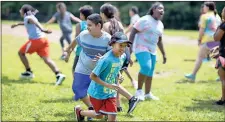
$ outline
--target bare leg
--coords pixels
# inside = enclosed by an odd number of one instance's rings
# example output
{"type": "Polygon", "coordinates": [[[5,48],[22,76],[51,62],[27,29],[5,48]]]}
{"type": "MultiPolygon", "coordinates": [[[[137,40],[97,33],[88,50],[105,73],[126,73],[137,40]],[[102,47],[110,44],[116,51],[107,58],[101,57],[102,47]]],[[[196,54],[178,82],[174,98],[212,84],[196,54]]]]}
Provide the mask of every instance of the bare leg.
{"type": "Polygon", "coordinates": [[[108,121],[116,121],[116,115],[108,115],[108,121]]]}
{"type": "Polygon", "coordinates": [[[202,62],[203,59],[207,57],[207,53],[208,55],[210,51],[206,46],[202,45],[201,45],[198,55],[195,65],[194,69],[192,73],[194,75],[196,75],[201,66],[202,62]]]}
{"type": "Polygon", "coordinates": [[[116,98],[117,100],[116,101],[117,107],[120,107],[120,96],[118,92],[116,98]]]}
{"type": "Polygon", "coordinates": [[[145,94],[146,94],[150,93],[151,89],[152,81],[152,77],[148,77],[146,81],[145,82],[145,94]]]}
{"type": "Polygon", "coordinates": [[[127,69],[124,70],[124,71],[130,80],[132,82],[133,82],[133,78],[132,77],[127,69]]]}
{"type": "Polygon", "coordinates": [[[93,110],[83,110],[79,113],[83,116],[85,116],[99,119],[103,118],[103,115],[96,115],[96,112],[93,110]]]}
{"type": "Polygon", "coordinates": [[[48,57],[42,57],[44,61],[51,69],[54,73],[58,72],[59,70],[54,61],[48,57]]]}
{"type": "Polygon", "coordinates": [[[129,100],[133,97],[132,96],[123,86],[119,85],[118,93],[119,93],[125,97],[129,100]]]}
{"type": "Polygon", "coordinates": [[[92,107],[92,105],[88,96],[85,97],[81,99],[86,106],[88,107],[92,107]]]}
{"type": "Polygon", "coordinates": [[[18,52],[20,53],[18,53],[21,60],[26,69],[29,69],[30,67],[28,60],[25,54],[18,52]]]}
{"type": "Polygon", "coordinates": [[[138,90],[141,89],[142,89],[143,85],[143,83],[147,80],[147,76],[143,75],[140,73],[138,75],[138,90]]]}
{"type": "Polygon", "coordinates": [[[221,66],[218,71],[218,73],[220,77],[222,85],[222,96],[221,100],[225,100],[225,73],[224,68],[223,70],[221,66]]]}

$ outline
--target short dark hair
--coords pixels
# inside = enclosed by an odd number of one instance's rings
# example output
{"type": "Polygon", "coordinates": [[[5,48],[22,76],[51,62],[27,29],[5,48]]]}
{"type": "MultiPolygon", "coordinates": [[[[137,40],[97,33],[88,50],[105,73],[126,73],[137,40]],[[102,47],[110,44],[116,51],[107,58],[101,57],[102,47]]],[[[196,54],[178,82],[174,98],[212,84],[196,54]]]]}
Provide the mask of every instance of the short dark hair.
{"type": "Polygon", "coordinates": [[[101,29],[103,26],[103,21],[100,15],[96,13],[92,14],[87,17],[87,20],[89,20],[95,24],[96,25],[100,23],[101,25],[101,29]]]}
{"type": "Polygon", "coordinates": [[[25,4],[21,7],[21,11],[22,10],[24,14],[30,14],[27,12],[30,12],[35,15],[37,12],[38,14],[38,10],[30,5],[29,4],[25,4]]]}
{"type": "Polygon", "coordinates": [[[108,18],[114,18],[115,13],[116,11],[114,6],[108,3],[103,4],[100,8],[100,12],[106,14],[104,15],[108,18]]]}
{"type": "Polygon", "coordinates": [[[66,7],[65,3],[61,2],[59,4],[58,2],[56,6],[58,9],[62,8],[66,8],[66,7]]]}
{"type": "Polygon", "coordinates": [[[93,8],[89,5],[85,5],[80,8],[79,7],[80,14],[81,12],[84,16],[86,20],[87,18],[87,17],[93,13],[93,8]]]}
{"type": "Polygon", "coordinates": [[[137,6],[133,6],[129,9],[135,14],[138,14],[139,12],[138,7],[137,6]]]}
{"type": "Polygon", "coordinates": [[[152,15],[153,15],[153,9],[155,9],[161,5],[163,5],[163,4],[159,2],[155,2],[154,5],[153,3],[147,14],[152,15]]]}

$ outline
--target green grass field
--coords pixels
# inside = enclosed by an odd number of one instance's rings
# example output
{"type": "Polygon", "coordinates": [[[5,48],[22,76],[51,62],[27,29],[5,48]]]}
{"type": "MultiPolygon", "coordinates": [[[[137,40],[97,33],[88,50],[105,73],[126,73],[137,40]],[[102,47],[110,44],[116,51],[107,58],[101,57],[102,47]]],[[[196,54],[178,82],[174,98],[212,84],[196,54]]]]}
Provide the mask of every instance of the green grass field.
{"type": "MultiPolygon", "coordinates": [[[[168,60],[167,64],[163,65],[160,52],[158,55],[158,61],[156,67],[156,74],[154,79],[152,90],[154,94],[160,98],[160,101],[148,101],[140,102],[137,107],[131,115],[126,114],[128,107],[128,102],[123,96],[121,100],[124,111],[118,114],[117,120],[122,121],[130,121],[143,120],[147,121],[152,120],[158,120],[162,121],[166,120],[197,121],[201,120],[208,121],[225,121],[225,107],[212,104],[221,97],[221,83],[214,80],[217,78],[217,71],[213,68],[215,61],[203,64],[198,74],[196,83],[191,82],[184,79],[184,74],[192,71],[197,53],[197,47],[177,45],[165,44],[166,51],[168,60]]],[[[32,81],[19,79],[19,74],[25,70],[18,56],[18,51],[21,45],[25,42],[26,38],[8,35],[2,35],[2,120],[7,121],[75,121],[73,110],[73,106],[80,104],[84,108],[86,107],[80,102],[72,101],[73,93],[71,88],[72,82],[72,76],[71,69],[74,55],[72,55],[69,64],[59,60],[61,52],[59,44],[51,43],[51,56],[63,73],[65,73],[67,77],[63,84],[59,87],[54,86],[55,76],[51,71],[44,63],[41,58],[36,55],[28,55],[28,59],[36,77],[32,81]]],[[[135,91],[131,86],[130,82],[126,76],[122,85],[126,88],[134,95],[135,91]]],[[[137,74],[139,67],[136,62],[135,65],[129,69],[132,75],[137,79],[137,74]]]]}

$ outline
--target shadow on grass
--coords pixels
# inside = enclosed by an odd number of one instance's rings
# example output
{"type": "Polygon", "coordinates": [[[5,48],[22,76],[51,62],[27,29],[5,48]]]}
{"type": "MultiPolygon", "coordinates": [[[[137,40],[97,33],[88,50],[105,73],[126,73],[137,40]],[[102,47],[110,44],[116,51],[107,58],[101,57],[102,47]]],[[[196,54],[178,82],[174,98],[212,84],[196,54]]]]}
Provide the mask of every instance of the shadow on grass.
{"type": "Polygon", "coordinates": [[[55,99],[51,100],[53,99],[49,100],[41,100],[42,103],[69,103],[76,102],[71,98],[58,98],[60,99],[55,99]]]}
{"type": "Polygon", "coordinates": [[[67,113],[61,113],[59,112],[54,114],[55,117],[62,117],[66,118],[65,121],[75,121],[76,119],[73,111],[71,110],[73,112],[67,113]]]}
{"type": "Polygon", "coordinates": [[[215,101],[217,100],[207,100],[193,99],[194,102],[192,106],[184,107],[187,109],[185,110],[192,111],[199,111],[208,110],[216,112],[223,112],[224,114],[225,110],[225,106],[220,106],[215,104],[215,101]]]}
{"type": "Polygon", "coordinates": [[[196,82],[186,79],[182,79],[175,82],[176,83],[180,84],[185,83],[194,83],[196,82]]]}
{"type": "Polygon", "coordinates": [[[2,83],[3,85],[7,85],[11,86],[11,84],[28,84],[26,83],[33,84],[43,84],[54,85],[54,83],[48,83],[35,81],[31,79],[10,79],[10,78],[6,76],[2,76],[2,83]]]}
{"type": "Polygon", "coordinates": [[[197,60],[193,59],[184,59],[185,62],[195,62],[197,60]]]}
{"type": "Polygon", "coordinates": [[[176,83],[180,84],[185,83],[194,83],[198,84],[207,83],[218,83],[214,80],[204,80],[196,81],[192,81],[188,79],[182,79],[175,82],[176,83]]]}

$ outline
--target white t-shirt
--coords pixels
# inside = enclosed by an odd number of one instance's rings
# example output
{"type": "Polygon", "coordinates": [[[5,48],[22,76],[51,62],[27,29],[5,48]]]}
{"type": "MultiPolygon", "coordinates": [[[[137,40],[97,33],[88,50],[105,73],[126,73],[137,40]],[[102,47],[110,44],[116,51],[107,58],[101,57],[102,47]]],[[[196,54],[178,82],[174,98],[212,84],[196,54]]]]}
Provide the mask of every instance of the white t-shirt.
{"type": "Polygon", "coordinates": [[[140,18],[141,17],[137,14],[135,14],[135,15],[131,17],[130,21],[130,25],[131,23],[132,25],[136,23],[140,18]]]}
{"type": "Polygon", "coordinates": [[[162,36],[164,28],[164,27],[163,23],[159,20],[155,20],[151,15],[146,15],[142,17],[132,26],[139,31],[135,36],[134,43],[134,51],[136,54],[142,52],[149,52],[154,55],[156,55],[156,50],[158,41],[160,36],[162,36]]]}

